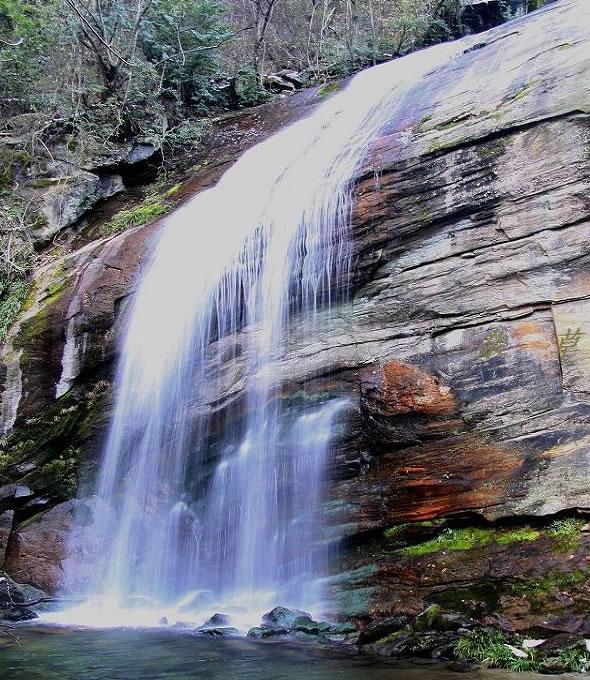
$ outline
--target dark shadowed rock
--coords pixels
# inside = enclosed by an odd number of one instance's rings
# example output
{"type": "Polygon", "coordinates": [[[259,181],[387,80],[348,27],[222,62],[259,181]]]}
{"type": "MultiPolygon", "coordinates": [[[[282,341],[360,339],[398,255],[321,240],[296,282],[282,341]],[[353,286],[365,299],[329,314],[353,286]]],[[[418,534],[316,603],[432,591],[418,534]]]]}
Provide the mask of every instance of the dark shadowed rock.
{"type": "Polygon", "coordinates": [[[398,631],[408,624],[408,617],[403,614],[397,614],[386,618],[378,620],[366,626],[359,632],[358,645],[366,645],[386,637],[391,634],[398,631]]]}
{"type": "Polygon", "coordinates": [[[216,638],[223,637],[237,637],[243,634],[236,628],[229,626],[212,626],[210,627],[201,627],[195,631],[195,635],[202,637],[216,638]]]}

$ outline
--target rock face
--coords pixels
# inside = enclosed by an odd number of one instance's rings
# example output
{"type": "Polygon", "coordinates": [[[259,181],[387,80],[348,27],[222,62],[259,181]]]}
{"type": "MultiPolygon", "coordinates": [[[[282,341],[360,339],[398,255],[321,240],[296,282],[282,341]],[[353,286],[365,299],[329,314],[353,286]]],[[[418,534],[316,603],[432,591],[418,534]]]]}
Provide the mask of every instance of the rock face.
{"type": "MultiPolygon", "coordinates": [[[[421,81],[373,146],[356,179],[356,204],[351,235],[355,256],[352,298],[327,325],[320,317],[317,343],[300,343],[296,319],[285,357],[271,371],[282,381],[284,398],[295,398],[303,381],[313,377],[319,394],[350,394],[352,405],[336,447],[334,475],[324,512],[333,535],[346,537],[345,571],[335,576],[332,585],[339,613],[363,620],[373,615],[415,614],[431,601],[481,617],[502,617],[508,626],[523,630],[536,626],[587,631],[590,608],[586,571],[590,545],[577,519],[554,517],[590,510],[590,153],[590,7],[582,0],[565,0],[464,42],[458,56],[421,81]]],[[[32,294],[4,349],[2,417],[7,434],[2,461],[3,482],[25,481],[34,498],[5,507],[16,512],[5,564],[15,576],[52,590],[60,579],[36,573],[36,540],[25,522],[37,512],[69,498],[68,471],[75,463],[84,480],[93,470],[108,414],[112,370],[125,307],[157,223],[88,245],[36,272],[32,294]],[[62,397],[54,399],[64,372],[64,348],[68,343],[75,356],[62,397]]],[[[238,153],[315,105],[319,98],[311,91],[215,125],[210,134],[202,166],[185,191],[195,191],[213,183],[238,153]]],[[[220,368],[225,383],[205,406],[218,413],[221,424],[228,405],[239,411],[244,369],[237,360],[220,368]]],[[[38,518],[39,525],[52,532],[51,511],[38,518]]]]}

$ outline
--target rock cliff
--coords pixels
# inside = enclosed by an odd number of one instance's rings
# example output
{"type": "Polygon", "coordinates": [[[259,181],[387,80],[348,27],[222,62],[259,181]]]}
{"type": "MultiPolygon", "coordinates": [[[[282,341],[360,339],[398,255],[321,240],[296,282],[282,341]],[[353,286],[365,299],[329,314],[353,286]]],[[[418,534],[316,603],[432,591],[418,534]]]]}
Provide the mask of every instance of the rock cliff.
{"type": "MultiPolygon", "coordinates": [[[[373,146],[355,180],[356,200],[351,236],[354,253],[353,282],[348,300],[333,316],[320,319],[318,338],[312,345],[301,343],[296,318],[285,356],[275,368],[285,399],[301,400],[301,383],[312,378],[317,393],[349,394],[352,403],[340,425],[326,515],[332,534],[344,538],[344,569],[331,580],[337,610],[358,620],[395,611],[417,613],[430,601],[527,631],[539,627],[590,632],[589,539],[582,514],[590,509],[590,8],[583,0],[564,1],[463,42],[458,58],[434,71],[415,87],[373,146]]],[[[77,476],[83,487],[95,464],[108,415],[114,361],[126,303],[161,221],[109,238],[91,241],[37,269],[26,304],[2,351],[0,416],[5,434],[0,459],[0,539],[7,537],[5,569],[16,579],[52,590],[59,586],[63,536],[69,525],[77,476]]],[[[243,115],[219,121],[208,132],[199,167],[180,193],[181,197],[210,185],[244,149],[318,104],[326,93],[313,89],[243,115]]],[[[224,365],[204,407],[218,412],[220,424],[242,411],[243,365],[236,361],[224,365]]]]}

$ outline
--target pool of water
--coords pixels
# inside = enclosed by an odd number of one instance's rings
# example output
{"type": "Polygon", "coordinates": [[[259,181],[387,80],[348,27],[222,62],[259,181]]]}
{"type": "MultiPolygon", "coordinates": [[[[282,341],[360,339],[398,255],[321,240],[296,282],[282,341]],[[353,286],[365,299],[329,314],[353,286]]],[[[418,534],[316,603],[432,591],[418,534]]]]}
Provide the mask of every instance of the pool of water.
{"type": "MultiPolygon", "coordinates": [[[[0,680],[193,680],[198,679],[219,680],[456,680],[492,676],[497,680],[500,674],[490,671],[461,674],[451,673],[441,664],[423,666],[379,663],[366,657],[353,657],[335,650],[252,641],[245,638],[208,640],[196,637],[188,632],[152,630],[110,629],[106,630],[74,629],[55,626],[21,626],[12,631],[18,638],[18,643],[4,636],[0,638],[0,680]]],[[[520,680],[530,674],[520,674],[520,680]]]]}

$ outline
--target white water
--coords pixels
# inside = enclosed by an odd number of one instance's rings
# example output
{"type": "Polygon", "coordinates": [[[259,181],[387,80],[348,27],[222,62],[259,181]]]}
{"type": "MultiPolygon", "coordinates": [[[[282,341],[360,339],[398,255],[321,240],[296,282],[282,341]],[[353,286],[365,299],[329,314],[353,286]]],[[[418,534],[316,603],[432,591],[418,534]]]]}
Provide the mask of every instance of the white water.
{"type": "Polygon", "coordinates": [[[348,234],[352,203],[350,181],[384,123],[394,120],[401,101],[423,74],[452,57],[458,47],[443,45],[365,71],[310,115],[245,153],[213,188],[198,195],[169,218],[141,283],[132,309],[118,373],[116,406],[96,487],[94,522],[85,530],[83,558],[67,563],[68,589],[89,596],[84,606],[53,616],[56,620],[94,625],[154,625],[162,615],[170,621],[196,620],[218,610],[231,614],[243,627],[257,622],[261,612],[277,603],[313,609],[323,596],[314,586],[327,568],[319,515],[333,423],[347,402],[335,398],[313,406],[286,405],[274,368],[289,334],[289,318],[295,315],[310,339],[316,331],[317,309],[333,308],[345,298],[350,265],[348,234]],[[233,358],[243,368],[235,378],[245,383],[244,397],[220,424],[211,415],[210,397],[223,389],[222,367],[233,358]]]}

